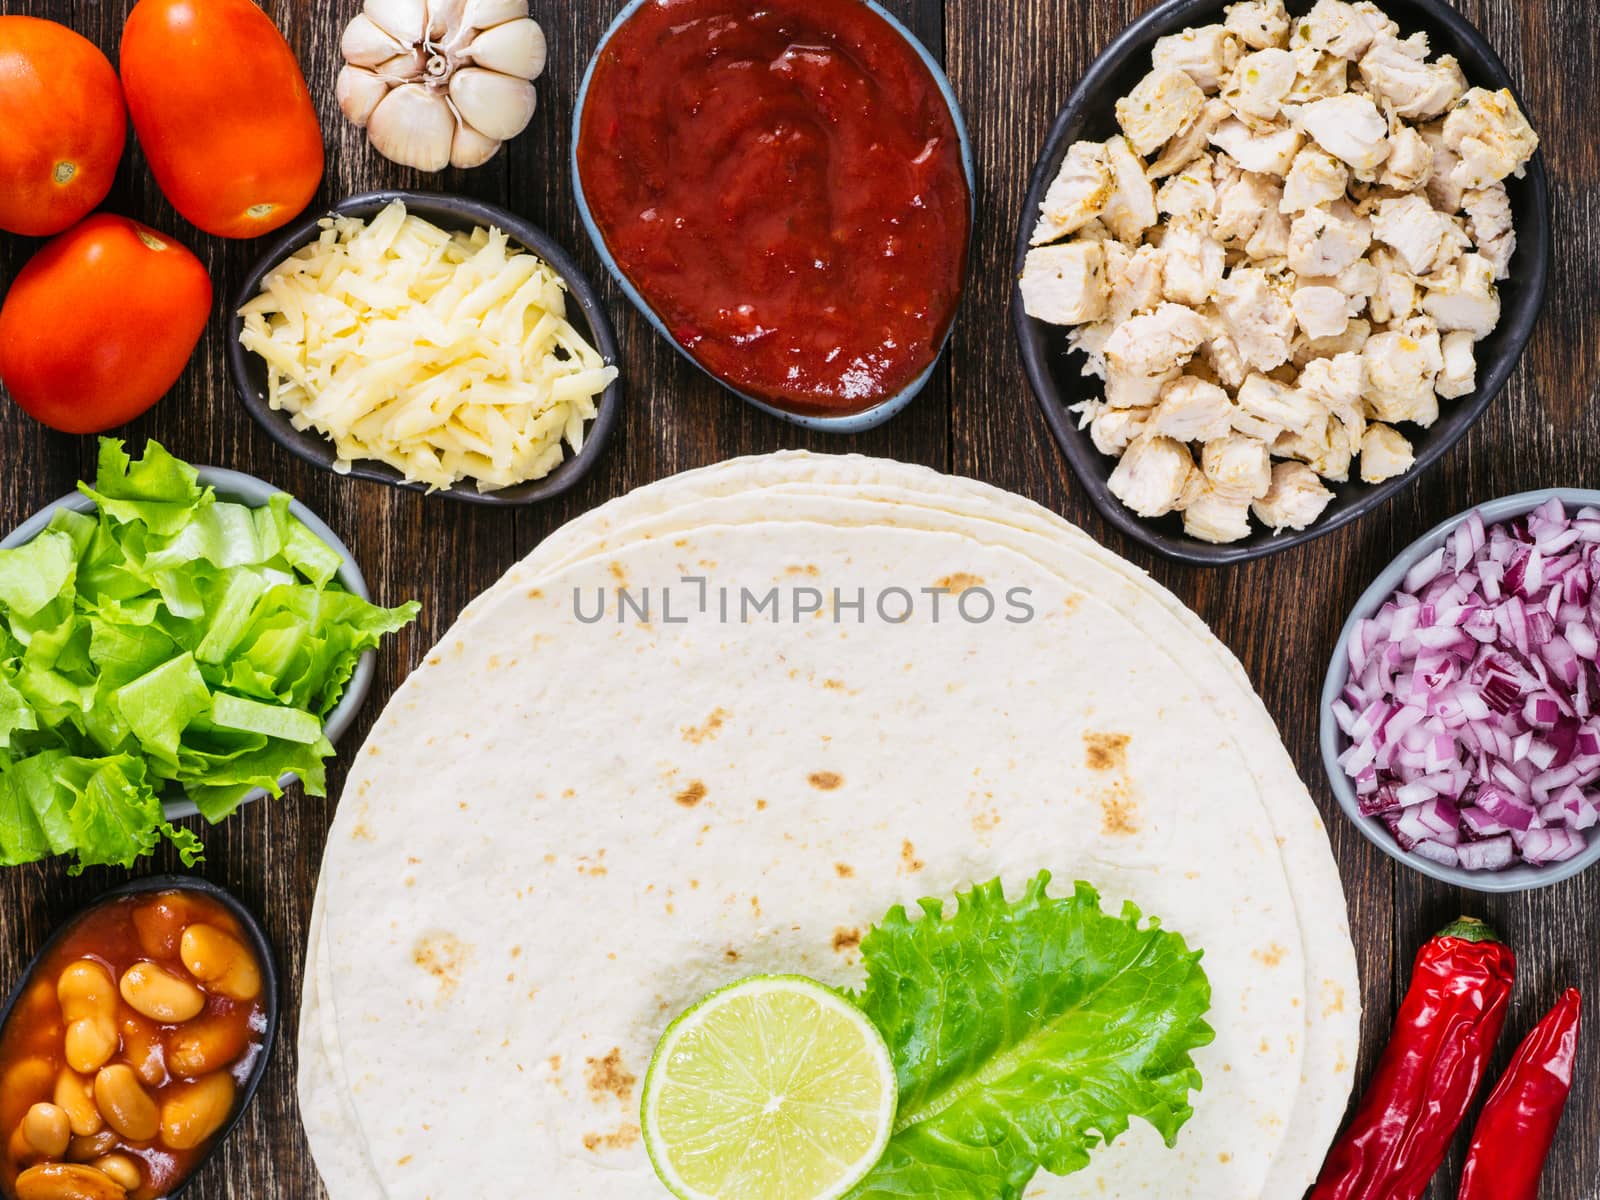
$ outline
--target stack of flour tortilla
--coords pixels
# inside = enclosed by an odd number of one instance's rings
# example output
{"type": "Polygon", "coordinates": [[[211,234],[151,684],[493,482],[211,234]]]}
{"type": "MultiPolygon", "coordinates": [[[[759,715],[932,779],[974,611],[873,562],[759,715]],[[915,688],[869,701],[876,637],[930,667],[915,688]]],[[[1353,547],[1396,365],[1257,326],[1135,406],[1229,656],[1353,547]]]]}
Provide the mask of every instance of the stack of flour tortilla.
{"type": "Polygon", "coordinates": [[[390,702],[353,767],[329,841],[312,924],[300,1040],[300,1101],[315,1157],[333,1200],[480,1198],[532,1186],[539,1195],[602,1200],[662,1197],[638,1133],[639,1089],[655,1043],[672,1017],[716,986],[759,972],[801,973],[844,988],[860,984],[859,937],[889,909],[1001,876],[1012,889],[1048,868],[1059,890],[1086,879],[1114,912],[1127,899],[1204,951],[1217,1040],[1196,1055],[1205,1083],[1175,1150],[1140,1122],[1073,1177],[1037,1176],[1029,1197],[1287,1198],[1309,1186],[1345,1109],[1357,1053],[1359,988],[1341,883],[1319,815],[1237,660],[1177,599],[1052,513],[995,489],[889,461],[790,454],[724,463],[634,492],[560,530],[473,604],[390,702]]]}

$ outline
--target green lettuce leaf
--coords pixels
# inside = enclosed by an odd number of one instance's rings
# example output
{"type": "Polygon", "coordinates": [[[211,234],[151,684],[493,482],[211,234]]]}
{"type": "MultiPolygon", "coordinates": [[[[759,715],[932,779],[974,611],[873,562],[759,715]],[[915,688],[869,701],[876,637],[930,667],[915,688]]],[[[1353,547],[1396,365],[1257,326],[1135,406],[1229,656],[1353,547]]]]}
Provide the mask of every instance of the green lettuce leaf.
{"type": "Polygon", "coordinates": [[[1191,1053],[1214,1038],[1203,1018],[1211,1004],[1210,987],[1196,952],[1129,904],[1117,915],[1106,914],[1093,887],[1080,882],[1071,897],[1050,898],[1047,872],[1032,882],[1021,899],[1009,903],[998,880],[960,895],[951,914],[940,900],[924,900],[918,919],[897,908],[861,942],[869,981],[856,1000],[886,1037],[897,1071],[901,1095],[894,1136],[877,1168],[850,1193],[851,1199],[1019,1200],[1038,1170],[1064,1176],[1089,1166],[1091,1151],[1123,1134],[1134,1116],[1149,1122],[1171,1146],[1193,1111],[1188,1097],[1202,1082],[1191,1053]]]}

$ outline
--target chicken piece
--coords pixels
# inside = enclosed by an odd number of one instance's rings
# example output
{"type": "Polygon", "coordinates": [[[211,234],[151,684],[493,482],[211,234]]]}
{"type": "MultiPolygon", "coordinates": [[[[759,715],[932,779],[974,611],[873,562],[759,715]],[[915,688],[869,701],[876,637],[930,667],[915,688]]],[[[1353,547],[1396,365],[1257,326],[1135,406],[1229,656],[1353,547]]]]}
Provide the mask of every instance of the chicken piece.
{"type": "Polygon", "coordinates": [[[1293,115],[1294,124],[1325,149],[1353,168],[1359,178],[1371,180],[1389,155],[1388,123],[1368,96],[1349,94],[1321,99],[1302,106],[1293,115]]]}
{"type": "Polygon", "coordinates": [[[1291,229],[1291,218],[1274,205],[1265,211],[1256,231],[1246,244],[1245,250],[1249,259],[1263,266],[1280,267],[1284,264],[1288,251],[1291,229]]]}
{"type": "Polygon", "coordinates": [[[1119,457],[1131,443],[1144,433],[1154,410],[1149,408],[1116,408],[1101,404],[1089,422],[1090,439],[1101,453],[1113,457],[1119,457]]]}
{"type": "Polygon", "coordinates": [[[1153,186],[1146,175],[1143,162],[1136,156],[1127,140],[1119,136],[1111,139],[1105,144],[1114,190],[1099,218],[1116,237],[1126,242],[1133,243],[1158,220],[1153,186]]]}
{"type": "Polygon", "coordinates": [[[1283,101],[1294,84],[1298,73],[1298,65],[1293,55],[1287,50],[1271,48],[1251,52],[1241,58],[1223,88],[1222,97],[1233,111],[1249,127],[1263,132],[1276,128],[1283,101]]]}
{"type": "Polygon", "coordinates": [[[1339,423],[1330,418],[1304,433],[1284,432],[1273,443],[1272,452],[1275,457],[1291,459],[1305,464],[1319,477],[1337,482],[1347,482],[1354,456],[1359,450],[1359,440],[1352,443],[1339,423]]]}
{"type": "Polygon", "coordinates": [[[1177,367],[1152,375],[1122,372],[1108,366],[1105,382],[1105,401],[1112,408],[1148,409],[1157,405],[1166,386],[1180,377],[1183,368],[1177,367]]]}
{"type": "Polygon", "coordinates": [[[1347,353],[1361,354],[1372,333],[1372,324],[1365,319],[1357,318],[1351,320],[1343,335],[1329,339],[1312,339],[1302,334],[1296,338],[1293,349],[1293,360],[1296,366],[1305,368],[1310,362],[1347,353]]]}
{"type": "Polygon", "coordinates": [[[1201,453],[1201,468],[1208,482],[1218,490],[1254,498],[1264,495],[1270,486],[1271,464],[1269,447],[1265,442],[1236,432],[1232,432],[1222,438],[1206,442],[1201,453]]]}
{"type": "Polygon", "coordinates": [[[1183,442],[1207,442],[1227,436],[1231,429],[1230,415],[1232,407],[1228,394],[1222,387],[1193,375],[1183,375],[1167,385],[1148,425],[1150,433],[1183,442]]]}
{"type": "Polygon", "coordinates": [[[1208,218],[1175,219],[1167,225],[1162,243],[1164,292],[1167,300],[1197,308],[1209,301],[1222,280],[1226,265],[1226,251],[1207,231],[1208,218]]]}
{"type": "Polygon", "coordinates": [[[1069,352],[1082,353],[1085,357],[1082,375],[1105,379],[1109,370],[1104,358],[1104,347],[1115,327],[1114,323],[1108,320],[1092,324],[1078,326],[1070,329],[1067,336],[1069,352]]]}
{"type": "Polygon", "coordinates": [[[1292,214],[1345,198],[1350,180],[1348,168],[1339,160],[1318,146],[1312,145],[1300,150],[1293,161],[1285,181],[1283,199],[1280,203],[1281,211],[1292,214]]]}
{"type": "Polygon", "coordinates": [[[1371,225],[1373,237],[1396,251],[1408,271],[1415,276],[1425,276],[1446,266],[1470,245],[1470,241],[1453,218],[1434,209],[1422,195],[1409,195],[1397,198],[1385,198],[1378,201],[1371,225]]]}
{"type": "Polygon", "coordinates": [[[1213,93],[1218,91],[1240,57],[1241,48],[1238,36],[1221,24],[1214,24],[1163,37],[1156,42],[1152,56],[1154,65],[1159,68],[1174,68],[1186,72],[1204,92],[1213,93]]]}
{"type": "Polygon", "coordinates": [[[1193,309],[1178,304],[1162,303],[1150,314],[1132,317],[1115,330],[1105,347],[1106,359],[1113,373],[1149,377],[1157,376],[1186,364],[1205,339],[1207,331],[1204,321],[1193,309]]]}
{"type": "Polygon", "coordinates": [[[1333,338],[1343,334],[1353,314],[1349,310],[1349,297],[1336,288],[1328,286],[1302,286],[1292,294],[1291,303],[1299,327],[1309,336],[1315,338],[1333,338]]]}
{"type": "Polygon", "coordinates": [[[1127,95],[1116,103],[1116,119],[1137,154],[1148,156],[1167,143],[1198,116],[1205,103],[1205,94],[1189,75],[1179,69],[1156,67],[1127,95]]]}
{"type": "Polygon", "coordinates": [[[1475,339],[1470,331],[1459,330],[1446,333],[1442,340],[1443,367],[1435,382],[1436,392],[1442,399],[1455,399],[1470,394],[1477,389],[1475,349],[1475,339]]]}
{"type": "Polygon", "coordinates": [[[1164,257],[1157,246],[1146,244],[1132,250],[1118,241],[1106,242],[1106,273],[1111,285],[1108,320],[1115,328],[1136,314],[1153,309],[1162,300],[1164,257]]]}
{"type": "Polygon", "coordinates": [[[1207,313],[1208,340],[1202,345],[1200,353],[1202,360],[1215,376],[1220,384],[1229,390],[1236,391],[1247,376],[1249,369],[1225,322],[1214,308],[1207,313]]]}
{"type": "Polygon", "coordinates": [[[1172,439],[1148,434],[1136,439],[1130,444],[1108,479],[1109,490],[1127,507],[1141,517],[1156,518],[1172,512],[1185,497],[1196,469],[1190,452],[1186,446],[1172,439]]]}
{"type": "Polygon", "coordinates": [[[1432,165],[1426,186],[1427,196],[1434,209],[1452,215],[1462,210],[1465,190],[1454,181],[1454,175],[1462,160],[1445,142],[1442,120],[1417,127],[1417,131],[1432,152],[1432,165]]]}
{"type": "Polygon", "coordinates": [[[1429,48],[1427,34],[1419,33],[1405,40],[1391,37],[1378,38],[1359,64],[1359,73],[1373,96],[1383,102],[1394,115],[1411,121],[1430,120],[1446,112],[1467,90],[1467,80],[1457,60],[1447,55],[1433,62],[1428,61],[1429,48]]]}
{"type": "Polygon", "coordinates": [[[1344,60],[1357,61],[1365,54],[1377,35],[1398,33],[1398,27],[1372,4],[1355,5],[1341,0],[1319,0],[1297,25],[1293,40],[1294,44],[1304,44],[1344,60]]]}
{"type": "Polygon", "coordinates": [[[1240,171],[1230,158],[1222,157],[1218,159],[1216,190],[1217,194],[1216,216],[1213,236],[1226,244],[1243,245],[1254,235],[1266,213],[1281,204],[1282,189],[1270,176],[1240,171]]]}
{"type": "MultiPolygon", "coordinates": [[[[1347,306],[1350,317],[1358,316],[1366,308],[1371,296],[1376,292],[1379,284],[1378,272],[1368,260],[1362,258],[1326,283],[1341,292],[1347,299],[1347,306]]],[[[1317,277],[1308,277],[1301,280],[1302,286],[1316,286],[1317,277]]]]}
{"type": "Polygon", "coordinates": [[[1428,285],[1421,307],[1443,332],[1466,332],[1477,341],[1489,336],[1500,322],[1501,303],[1495,283],[1496,268],[1487,258],[1477,254],[1466,254],[1428,285]]]}
{"type": "Polygon", "coordinates": [[[1439,414],[1434,382],[1443,367],[1442,346],[1438,329],[1426,318],[1414,318],[1399,329],[1376,334],[1370,338],[1363,350],[1367,384],[1365,398],[1370,417],[1381,422],[1409,421],[1426,428],[1435,423],[1439,414]]]}
{"type": "Polygon", "coordinates": [[[1184,529],[1189,536],[1213,544],[1226,544],[1242,540],[1251,534],[1249,519],[1251,499],[1231,494],[1208,486],[1184,508],[1184,529]]]}
{"type": "Polygon", "coordinates": [[[1110,292],[1104,244],[1095,242],[1073,242],[1065,244],[1036,248],[1027,255],[1019,284],[1025,311],[1034,318],[1054,325],[1077,325],[1099,321],[1107,315],[1110,292]]]}
{"type": "Polygon", "coordinates": [[[1048,190],[1041,205],[1041,217],[1031,238],[1031,245],[1038,246],[1053,243],[1078,231],[1101,214],[1113,193],[1112,172],[1106,160],[1106,149],[1103,144],[1080,142],[1070,148],[1058,174],[1048,190]]]}
{"type": "Polygon", "coordinates": [[[1151,179],[1163,179],[1191,166],[1200,157],[1207,154],[1211,135],[1220,124],[1231,117],[1231,111],[1222,100],[1214,98],[1207,101],[1194,117],[1163,149],[1160,155],[1149,167],[1147,173],[1151,179]]]}
{"type": "Polygon", "coordinates": [[[1368,219],[1359,215],[1348,201],[1340,200],[1328,205],[1320,205],[1306,210],[1294,219],[1288,249],[1288,260],[1291,270],[1302,276],[1337,276],[1361,259],[1370,247],[1373,236],[1373,225],[1368,219]]]}
{"type": "Polygon", "coordinates": [[[1366,391],[1365,359],[1359,352],[1345,352],[1330,357],[1313,360],[1304,365],[1297,382],[1298,389],[1342,419],[1346,411],[1358,414],[1366,391]]]}
{"type": "Polygon", "coordinates": [[[1396,324],[1409,318],[1419,311],[1420,289],[1397,253],[1388,247],[1380,246],[1371,253],[1368,260],[1378,275],[1378,283],[1370,297],[1369,306],[1373,319],[1381,324],[1396,324]]]}
{"type": "Polygon", "coordinates": [[[1306,103],[1318,99],[1342,95],[1349,91],[1349,63],[1344,59],[1303,44],[1297,44],[1291,51],[1295,59],[1297,71],[1296,78],[1283,102],[1285,106],[1306,103]]]}
{"type": "Polygon", "coordinates": [[[1243,0],[1227,7],[1225,23],[1227,29],[1235,33],[1244,44],[1254,49],[1288,48],[1290,18],[1282,0],[1243,0]]]}
{"type": "Polygon", "coordinates": [[[1312,469],[1302,462],[1280,462],[1272,467],[1269,489],[1266,494],[1252,503],[1251,510],[1258,520],[1278,534],[1286,529],[1303,530],[1314,523],[1334,498],[1334,493],[1325,487],[1312,469]]]}
{"type": "Polygon", "coordinates": [[[1494,266],[1496,280],[1504,280],[1510,277],[1510,264],[1518,244],[1509,195],[1503,181],[1482,189],[1474,189],[1464,195],[1462,205],[1469,219],[1468,229],[1479,254],[1494,266]]]}
{"type": "Polygon", "coordinates": [[[1473,87],[1444,121],[1444,143],[1462,159],[1452,172],[1452,181],[1464,190],[1484,188],[1513,174],[1521,175],[1523,168],[1538,149],[1540,141],[1508,88],[1495,92],[1473,87]]]}
{"type": "Polygon", "coordinates": [[[1290,360],[1295,324],[1292,308],[1280,289],[1274,286],[1266,272],[1255,268],[1238,268],[1224,279],[1217,292],[1216,308],[1243,361],[1260,372],[1270,371],[1290,360]]]}
{"type": "Polygon", "coordinates": [[[1210,144],[1224,150],[1247,172],[1282,177],[1286,175],[1305,141],[1303,134],[1289,125],[1270,126],[1268,130],[1253,130],[1236,117],[1221,123],[1209,137],[1210,144]]]}
{"type": "Polygon", "coordinates": [[[1416,461],[1411,444],[1400,432],[1386,425],[1375,424],[1370,426],[1362,440],[1360,457],[1361,479],[1368,484],[1376,484],[1408,472],[1416,461]]]}
{"type": "Polygon", "coordinates": [[[1423,189],[1431,178],[1434,166],[1433,150],[1415,128],[1399,123],[1390,134],[1391,152],[1379,177],[1379,184],[1403,192],[1414,192],[1423,189]]]}
{"type": "Polygon", "coordinates": [[[1217,192],[1211,176],[1212,165],[1209,158],[1191,163],[1191,169],[1186,169],[1166,180],[1157,193],[1157,211],[1177,219],[1192,219],[1202,224],[1208,233],[1213,229],[1213,217],[1217,204],[1217,192]]]}
{"type": "Polygon", "coordinates": [[[1327,416],[1327,411],[1314,396],[1261,374],[1251,374],[1238,391],[1236,402],[1239,409],[1276,430],[1303,432],[1312,428],[1327,416]]]}

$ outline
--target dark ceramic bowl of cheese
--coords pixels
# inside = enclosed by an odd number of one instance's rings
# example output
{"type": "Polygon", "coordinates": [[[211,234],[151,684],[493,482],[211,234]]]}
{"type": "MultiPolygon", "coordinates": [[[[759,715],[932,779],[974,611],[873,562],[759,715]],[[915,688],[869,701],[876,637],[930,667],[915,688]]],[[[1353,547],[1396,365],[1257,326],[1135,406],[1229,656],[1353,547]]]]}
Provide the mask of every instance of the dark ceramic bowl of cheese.
{"type": "MultiPolygon", "coordinates": [[[[1107,485],[1117,460],[1098,451],[1070,407],[1103,394],[1099,379],[1082,375],[1083,355],[1068,350],[1067,329],[1034,319],[1024,311],[1019,287],[1013,289],[1013,320],[1028,378],[1052,432],[1082,486],[1106,520],[1134,540],[1171,559],[1203,567],[1255,560],[1317,539],[1360,519],[1418,480],[1459,442],[1506,385],[1532,334],[1545,296],[1551,253],[1549,186],[1541,151],[1527,166],[1524,177],[1507,179],[1519,239],[1509,279],[1499,283],[1503,317],[1492,335],[1477,344],[1478,387],[1472,394],[1447,402],[1437,423],[1425,432],[1407,424],[1402,430],[1414,446],[1416,463],[1407,473],[1372,486],[1353,476],[1349,483],[1326,483],[1336,496],[1316,523],[1303,531],[1275,534],[1254,520],[1247,540],[1216,546],[1186,535],[1180,514],[1149,520],[1126,508],[1107,485]]],[[[1114,107],[1151,69],[1156,40],[1187,28],[1222,22],[1231,0],[1166,0],[1124,31],[1095,61],[1056,120],[1034,172],[1019,222],[1013,275],[1020,279],[1043,198],[1074,142],[1102,141],[1119,132],[1114,107]]],[[[1470,86],[1512,90],[1524,112],[1534,117],[1488,39],[1444,0],[1379,0],[1379,7],[1400,26],[1402,37],[1422,30],[1429,36],[1432,56],[1450,54],[1458,58],[1470,86]]],[[[1288,0],[1289,13],[1299,17],[1311,8],[1313,0],[1288,0]]]]}
{"type": "MultiPolygon", "coordinates": [[[[546,232],[502,208],[461,196],[387,189],[353,196],[327,210],[312,213],[284,232],[265,253],[237,292],[230,318],[228,346],[229,367],[235,389],[248,412],[278,444],[301,459],[332,472],[337,458],[333,442],[314,429],[296,429],[287,412],[273,409],[267,399],[266,363],[239,342],[244,323],[238,312],[258,296],[267,277],[293,254],[318,239],[321,221],[333,215],[371,220],[397,200],[404,203],[408,212],[451,232],[469,232],[480,227],[498,227],[516,244],[536,254],[566,282],[569,296],[568,319],[610,366],[619,364],[616,337],[599,293],[570,254],[546,232]]],[[[619,416],[624,388],[620,377],[596,400],[597,414],[585,431],[583,446],[543,478],[491,492],[481,492],[469,479],[435,494],[452,499],[489,506],[524,506],[548,499],[574,488],[600,459],[619,416]]],[[[412,491],[429,492],[426,484],[407,481],[399,471],[377,460],[358,460],[343,475],[412,491]]]]}

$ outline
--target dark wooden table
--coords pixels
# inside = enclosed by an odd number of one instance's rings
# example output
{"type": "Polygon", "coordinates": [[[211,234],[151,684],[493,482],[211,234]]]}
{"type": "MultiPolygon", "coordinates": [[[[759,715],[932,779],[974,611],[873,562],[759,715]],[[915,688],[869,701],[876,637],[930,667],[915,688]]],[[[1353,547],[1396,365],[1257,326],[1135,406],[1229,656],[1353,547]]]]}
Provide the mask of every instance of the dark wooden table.
{"type": "MultiPolygon", "coordinates": [[[[907,412],[876,433],[846,439],[813,435],[752,411],[688,367],[606,281],[628,386],[625,418],[604,462],[573,495],[527,512],[488,511],[332,477],[291,458],[252,423],[230,390],[224,365],[223,309],[261,248],[211,240],[184,224],[158,192],[136,150],[128,155],[107,207],[180,236],[208,262],[217,285],[217,316],[177,390],[124,434],[136,444],[154,436],[188,460],[245,469],[299,495],[349,542],[381,601],[422,600],[422,621],[385,650],[374,697],[344,750],[357,746],[385,698],[471,598],[560,524],[607,499],[667,475],[734,456],[797,447],[888,456],[976,477],[1023,494],[1063,513],[1152,573],[1200,613],[1245,662],[1328,819],[1348,892],[1367,1009],[1363,1075],[1386,1036],[1416,948],[1431,932],[1462,912],[1489,918],[1520,950],[1522,973],[1501,1058],[1565,985],[1594,986],[1600,962],[1600,871],[1540,894],[1494,899],[1453,891],[1393,865],[1339,817],[1315,748],[1316,699],[1322,671],[1346,612],[1373,575],[1423,529],[1474,503],[1540,485],[1600,486],[1600,414],[1594,388],[1600,353],[1600,50],[1590,0],[1459,0],[1507,59],[1543,136],[1555,191],[1555,266],[1549,306],[1520,371],[1471,436],[1436,470],[1375,516],[1320,542],[1244,568],[1211,572],[1171,566],[1121,538],[1098,518],[1064,466],[1024,381],[1008,321],[1012,243],[1027,179],[1050,122],[1092,57],[1146,4],[1140,0],[888,0],[945,62],[966,110],[979,162],[981,215],[974,281],[938,380],[907,412]]],[[[594,277],[602,274],[574,210],[567,166],[571,110],[582,69],[616,6],[613,0],[532,0],[553,49],[533,127],[503,155],[479,171],[426,179],[381,159],[343,120],[333,99],[340,31],[359,0],[268,0],[265,6],[293,43],[319,104],[329,147],[326,200],[385,185],[464,191],[526,215],[572,248],[594,277]]],[[[282,1038],[261,1096],[230,1144],[188,1194],[194,1199],[306,1200],[322,1193],[300,1130],[294,1091],[297,1002],[310,901],[335,802],[292,795],[280,803],[258,803],[207,834],[206,876],[233,889],[263,916],[282,955],[287,993],[282,1038]]],[[[10,528],[93,469],[94,440],[50,433],[0,402],[0,529],[10,528]]],[[[122,874],[98,869],[76,879],[55,863],[0,872],[0,988],[8,987],[51,927],[122,874]]],[[[1546,1178],[1546,1198],[1596,1200],[1600,1186],[1600,1033],[1589,1034],[1576,1093],[1546,1178]]],[[[114,54],[130,0],[0,0],[0,10],[63,20],[114,54]]],[[[0,288],[37,246],[0,234],[0,288]]],[[[1461,1145],[1429,1196],[1453,1197],[1461,1145]]],[[[140,872],[177,867],[167,854],[140,872]]]]}

